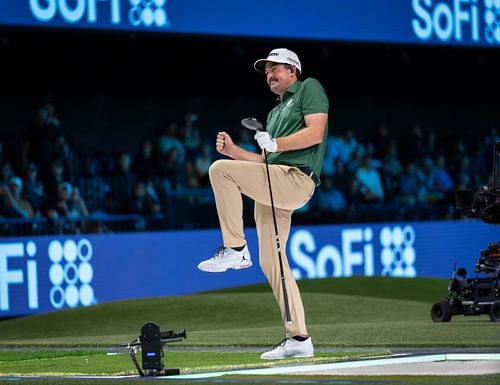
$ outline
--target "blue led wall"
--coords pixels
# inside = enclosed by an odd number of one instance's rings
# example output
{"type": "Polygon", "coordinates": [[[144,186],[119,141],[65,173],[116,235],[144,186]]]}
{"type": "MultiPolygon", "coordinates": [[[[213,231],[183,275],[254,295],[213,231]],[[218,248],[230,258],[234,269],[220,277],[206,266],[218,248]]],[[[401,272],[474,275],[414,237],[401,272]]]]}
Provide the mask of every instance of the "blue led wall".
{"type": "MultiPolygon", "coordinates": [[[[265,281],[257,263],[251,269],[215,274],[201,273],[196,267],[200,260],[210,257],[221,242],[219,230],[190,231],[51,237],[4,238],[0,243],[0,317],[11,316],[50,311],[63,308],[85,306],[108,301],[132,298],[186,294],[265,281]]],[[[480,251],[492,242],[500,241],[499,227],[477,221],[447,222],[431,222],[367,224],[343,226],[336,225],[295,227],[289,239],[287,254],[296,277],[302,279],[309,278],[363,276],[425,277],[449,277],[455,265],[466,268],[471,274],[480,251]]],[[[246,234],[254,261],[258,261],[256,230],[247,229],[246,234]]]]}
{"type": "Polygon", "coordinates": [[[224,0],[207,1],[203,0],[1,0],[0,5],[0,24],[19,26],[136,31],[262,37],[290,38],[343,41],[477,46],[500,47],[500,2],[496,0],[423,0],[310,0],[306,2],[297,0],[276,0],[271,3],[265,0],[242,1],[224,0]]]}

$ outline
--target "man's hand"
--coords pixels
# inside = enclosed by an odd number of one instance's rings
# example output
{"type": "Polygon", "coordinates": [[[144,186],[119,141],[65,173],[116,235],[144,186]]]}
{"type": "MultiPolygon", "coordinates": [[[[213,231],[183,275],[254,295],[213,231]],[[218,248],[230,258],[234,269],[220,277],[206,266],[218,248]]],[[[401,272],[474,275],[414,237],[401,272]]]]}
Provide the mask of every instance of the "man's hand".
{"type": "Polygon", "coordinates": [[[216,143],[216,148],[217,152],[230,157],[234,157],[234,153],[236,145],[234,143],[230,135],[225,132],[220,132],[217,134],[216,143]]]}
{"type": "Polygon", "coordinates": [[[219,153],[227,156],[234,159],[241,160],[259,162],[263,162],[263,158],[261,154],[257,154],[246,150],[234,143],[230,135],[225,132],[220,132],[217,134],[216,145],[216,149],[219,153]]]}
{"type": "Polygon", "coordinates": [[[259,146],[261,149],[271,153],[277,151],[277,147],[278,147],[276,140],[277,139],[272,138],[268,132],[265,132],[259,131],[255,134],[254,138],[257,142],[259,146]]]}

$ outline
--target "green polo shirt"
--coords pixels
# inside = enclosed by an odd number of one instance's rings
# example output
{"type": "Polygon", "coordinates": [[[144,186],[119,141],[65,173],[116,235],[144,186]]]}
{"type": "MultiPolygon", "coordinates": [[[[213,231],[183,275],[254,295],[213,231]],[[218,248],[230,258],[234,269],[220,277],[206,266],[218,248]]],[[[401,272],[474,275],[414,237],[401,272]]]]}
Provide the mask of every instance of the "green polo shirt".
{"type": "MultiPolygon", "coordinates": [[[[288,88],[283,96],[278,99],[279,104],[271,110],[267,117],[266,128],[272,137],[283,137],[288,136],[306,127],[304,116],[316,113],[328,113],[329,105],[328,98],[325,91],[321,85],[316,79],[309,78],[303,81],[297,81],[288,88]]],[[[311,168],[319,178],[321,170],[326,147],[326,140],[328,133],[328,124],[324,133],[323,141],[321,143],[308,148],[290,151],[270,153],[268,157],[269,164],[278,164],[305,167],[311,168]]]]}

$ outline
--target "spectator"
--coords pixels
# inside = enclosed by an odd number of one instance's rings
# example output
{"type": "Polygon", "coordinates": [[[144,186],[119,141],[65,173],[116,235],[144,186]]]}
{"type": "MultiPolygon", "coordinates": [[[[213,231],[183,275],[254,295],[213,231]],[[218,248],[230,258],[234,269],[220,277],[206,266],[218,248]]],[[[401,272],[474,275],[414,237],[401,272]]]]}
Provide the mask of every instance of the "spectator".
{"type": "Polygon", "coordinates": [[[69,182],[62,182],[58,187],[57,197],[49,206],[47,213],[47,217],[51,219],[62,218],[80,218],[88,216],[88,211],[84,201],[79,194],[79,190],[76,186],[75,189],[69,182]]]}
{"type": "Polygon", "coordinates": [[[6,160],[4,160],[0,165],[0,186],[6,186],[10,183],[9,182],[13,175],[13,172],[12,167],[10,161],[6,160]]]}
{"type": "Polygon", "coordinates": [[[132,165],[133,170],[137,177],[141,178],[145,180],[154,180],[158,177],[159,173],[158,168],[158,160],[157,162],[154,146],[152,140],[148,138],[143,140],[139,153],[134,157],[132,165]]]}
{"type": "Polygon", "coordinates": [[[185,149],[183,143],[177,138],[178,129],[177,125],[174,121],[163,127],[162,132],[158,140],[158,152],[160,159],[160,165],[166,159],[168,159],[172,150],[176,150],[177,154],[176,157],[179,165],[183,164],[185,160],[185,149]]]}
{"type": "Polygon", "coordinates": [[[244,128],[240,128],[237,144],[238,145],[246,150],[251,152],[255,152],[257,151],[257,147],[255,146],[255,142],[251,136],[250,137],[250,132],[248,129],[244,128]]]}
{"type": "Polygon", "coordinates": [[[446,158],[448,160],[449,168],[450,173],[455,177],[461,173],[464,172],[471,176],[469,165],[469,155],[467,147],[465,141],[462,139],[458,139],[456,143],[450,146],[453,152],[446,158]]]}
{"type": "Polygon", "coordinates": [[[400,161],[398,157],[398,149],[396,141],[392,140],[390,143],[384,158],[382,169],[383,180],[383,184],[386,196],[390,201],[396,195],[399,187],[398,184],[403,171],[403,168],[400,161]]]}
{"type": "Polygon", "coordinates": [[[334,187],[340,190],[348,202],[350,202],[352,197],[352,185],[353,175],[347,173],[346,167],[344,163],[342,162],[340,158],[336,158],[334,165],[334,173],[332,177],[332,182],[334,187]]]}
{"type": "Polygon", "coordinates": [[[423,189],[422,193],[420,196],[420,202],[428,204],[435,204],[442,200],[445,195],[441,192],[436,190],[434,182],[434,163],[432,159],[427,157],[420,159],[421,166],[420,169],[420,176],[422,181],[423,189]]]}
{"type": "Polygon", "coordinates": [[[198,119],[198,115],[188,112],[184,116],[184,124],[180,128],[179,136],[183,142],[186,153],[186,160],[194,160],[196,156],[199,151],[201,143],[201,137],[198,129],[195,125],[195,123],[198,119]]]}
{"type": "Polygon", "coordinates": [[[347,204],[346,200],[342,191],[334,187],[333,182],[331,177],[324,177],[321,186],[319,190],[318,199],[318,205],[319,209],[327,211],[339,211],[343,210],[347,208],[347,204]]]}
{"type": "Polygon", "coordinates": [[[420,197],[426,191],[422,185],[422,179],[419,175],[414,163],[410,161],[405,164],[403,172],[399,180],[399,193],[397,199],[400,202],[409,206],[415,206],[420,199],[420,197]]]}
{"type": "Polygon", "coordinates": [[[106,214],[106,208],[105,204],[106,200],[106,195],[109,189],[109,187],[100,173],[98,160],[87,158],[83,163],[80,177],[78,180],[78,186],[82,197],[89,211],[90,215],[101,215],[106,214]]]}
{"type": "MultiPolygon", "coordinates": [[[[358,144],[353,150],[350,154],[350,158],[346,164],[347,170],[350,174],[355,174],[357,170],[361,167],[361,164],[363,160],[363,157],[367,156],[366,153],[364,146],[362,144],[358,144]]],[[[370,164],[371,162],[371,157],[370,159],[370,164]]]]}
{"type": "Polygon", "coordinates": [[[119,155],[118,163],[109,178],[109,184],[110,192],[109,199],[107,201],[107,211],[113,213],[125,213],[127,206],[127,200],[132,194],[136,181],[136,176],[131,169],[131,155],[125,152],[119,155]]]}
{"type": "Polygon", "coordinates": [[[6,217],[15,218],[33,218],[34,215],[32,206],[29,202],[21,196],[22,192],[22,179],[16,176],[11,177],[7,186],[0,186],[0,194],[2,206],[2,215],[6,217]]]}
{"type": "Polygon", "coordinates": [[[325,155],[323,163],[322,171],[322,175],[328,176],[332,176],[335,171],[335,161],[340,158],[340,145],[337,137],[333,136],[334,135],[328,134],[325,155]]]}
{"type": "Polygon", "coordinates": [[[201,186],[208,186],[209,184],[208,170],[213,161],[212,150],[212,146],[207,141],[203,141],[201,148],[201,154],[196,157],[195,164],[195,168],[199,176],[201,186]]]}
{"type": "Polygon", "coordinates": [[[58,188],[61,183],[65,181],[64,174],[64,165],[61,159],[53,159],[49,164],[49,173],[47,176],[46,180],[42,180],[46,190],[46,194],[49,199],[56,199],[58,192],[58,188]]]}
{"type": "Polygon", "coordinates": [[[182,170],[184,162],[180,162],[178,150],[176,148],[172,148],[169,153],[165,154],[160,163],[161,165],[161,170],[162,184],[167,185],[172,189],[176,189],[180,187],[183,176],[179,171],[182,170]],[[168,183],[165,183],[164,180],[168,180],[168,183]]]}
{"type": "Polygon", "coordinates": [[[470,162],[470,169],[474,171],[475,173],[480,175],[480,180],[479,184],[486,179],[491,172],[489,168],[489,164],[487,164],[486,159],[486,154],[490,155],[492,146],[486,146],[482,143],[476,143],[471,153],[470,162]]]}
{"type": "Polygon", "coordinates": [[[439,155],[436,159],[434,168],[432,176],[433,181],[432,181],[434,189],[439,192],[447,193],[453,190],[454,184],[451,176],[445,167],[445,159],[443,155],[439,155]]]}
{"type": "Polygon", "coordinates": [[[403,148],[406,150],[401,154],[404,162],[416,160],[428,155],[425,138],[424,132],[420,123],[414,122],[411,127],[409,134],[404,138],[403,143],[403,148]]]}
{"type": "MultiPolygon", "coordinates": [[[[53,159],[54,155],[56,140],[60,135],[64,135],[64,131],[61,126],[60,121],[56,115],[54,106],[50,103],[46,103],[42,107],[38,109],[34,124],[26,131],[23,143],[22,156],[23,168],[27,167],[28,161],[32,161],[39,165],[48,165],[47,161],[53,159]]],[[[49,173],[48,167],[43,167],[39,170],[42,179],[45,179],[49,173]]]]}
{"type": "Polygon", "coordinates": [[[55,231],[59,233],[79,233],[87,228],[87,223],[74,219],[86,218],[89,214],[86,205],[79,193],[78,187],[73,187],[69,182],[62,182],[58,187],[56,199],[51,200],[47,209],[47,217],[52,220],[55,227],[55,231]]]}
{"type": "Polygon", "coordinates": [[[468,174],[462,173],[457,176],[455,186],[456,186],[456,190],[461,190],[465,189],[476,188],[476,186],[471,186],[470,178],[468,174]]]}
{"type": "Polygon", "coordinates": [[[368,156],[363,156],[360,167],[356,173],[356,179],[359,184],[359,188],[358,192],[362,198],[365,203],[378,202],[383,201],[384,197],[384,192],[381,180],[380,175],[376,169],[371,166],[371,158],[368,156]]]}
{"type": "Polygon", "coordinates": [[[44,210],[45,200],[46,199],[44,186],[42,182],[38,176],[38,168],[36,164],[30,161],[25,171],[24,184],[24,189],[26,198],[30,203],[36,215],[41,215],[42,211],[44,210]]]}
{"type": "Polygon", "coordinates": [[[195,189],[200,188],[201,185],[199,176],[196,169],[191,161],[186,161],[184,167],[184,188],[195,189]]]}
{"type": "Polygon", "coordinates": [[[340,136],[338,142],[337,140],[339,151],[340,157],[343,163],[347,163],[351,159],[351,155],[355,150],[358,146],[358,142],[352,130],[348,129],[340,136]]]}
{"type": "MultiPolygon", "coordinates": [[[[362,156],[366,154],[370,157],[370,163],[373,168],[377,169],[381,169],[382,167],[382,163],[383,157],[381,158],[376,158],[374,154],[375,154],[375,149],[373,143],[369,142],[364,147],[364,153],[362,153],[362,156]]],[[[362,147],[364,146],[359,146],[362,147]]]]}
{"type": "Polygon", "coordinates": [[[385,155],[389,152],[390,146],[392,141],[390,137],[388,128],[386,123],[382,121],[378,125],[375,134],[370,141],[373,145],[374,149],[372,155],[377,159],[383,159],[385,155]]]}
{"type": "Polygon", "coordinates": [[[132,195],[128,201],[128,205],[127,210],[129,213],[140,214],[146,216],[154,215],[160,212],[161,208],[158,196],[151,185],[148,185],[144,180],[138,180],[135,185],[132,195]]]}
{"type": "Polygon", "coordinates": [[[53,154],[51,158],[56,159],[62,162],[65,172],[64,179],[70,181],[74,181],[78,171],[76,168],[77,163],[75,154],[68,143],[65,136],[63,134],[59,134],[56,138],[54,145],[54,150],[53,154]]]}

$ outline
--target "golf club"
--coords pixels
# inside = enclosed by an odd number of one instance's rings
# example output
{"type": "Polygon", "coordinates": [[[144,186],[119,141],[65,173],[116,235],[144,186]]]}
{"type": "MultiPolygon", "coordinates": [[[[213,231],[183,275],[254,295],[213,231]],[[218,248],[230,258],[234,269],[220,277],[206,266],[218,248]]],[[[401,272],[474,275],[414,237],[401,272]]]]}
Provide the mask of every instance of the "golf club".
{"type": "MultiPolygon", "coordinates": [[[[292,322],[289,306],[288,297],[283,269],[283,265],[281,253],[281,249],[278,230],[271,184],[268,161],[267,160],[267,152],[264,148],[264,156],[269,189],[272,212],[275,232],[276,242],[277,249],[278,253],[280,272],[280,278],[282,286],[284,300],[285,310],[285,316],[287,324],[292,322]]],[[[242,119],[241,124],[245,127],[251,130],[256,131],[265,131],[262,123],[256,118],[251,117],[249,118],[242,119]]]]}

